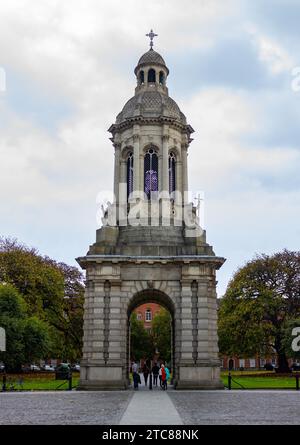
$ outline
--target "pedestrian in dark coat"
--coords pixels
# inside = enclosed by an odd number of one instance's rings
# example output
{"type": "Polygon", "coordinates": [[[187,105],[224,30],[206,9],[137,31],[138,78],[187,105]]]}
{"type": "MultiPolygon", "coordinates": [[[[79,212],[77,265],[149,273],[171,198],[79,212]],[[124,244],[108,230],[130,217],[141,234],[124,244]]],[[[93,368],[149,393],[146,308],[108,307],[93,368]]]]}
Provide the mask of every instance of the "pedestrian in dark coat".
{"type": "Polygon", "coordinates": [[[159,371],[159,367],[156,362],[152,368],[153,378],[153,385],[157,386],[159,371]]]}
{"type": "Polygon", "coordinates": [[[133,388],[138,390],[138,384],[142,382],[140,382],[140,377],[138,373],[138,367],[137,363],[133,362],[132,365],[132,373],[134,386],[135,387],[133,388]]]}
{"type": "Polygon", "coordinates": [[[143,373],[145,382],[145,386],[147,386],[147,382],[149,374],[149,368],[146,363],[145,363],[143,367],[143,373]]]}

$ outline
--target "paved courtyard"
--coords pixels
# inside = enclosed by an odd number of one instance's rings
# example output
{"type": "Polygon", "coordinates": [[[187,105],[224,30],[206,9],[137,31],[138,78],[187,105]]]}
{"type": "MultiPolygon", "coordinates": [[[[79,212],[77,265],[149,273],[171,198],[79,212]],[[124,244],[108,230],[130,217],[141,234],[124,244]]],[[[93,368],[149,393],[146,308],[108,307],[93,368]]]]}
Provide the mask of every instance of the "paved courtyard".
{"type": "Polygon", "coordinates": [[[166,393],[156,388],[153,392],[143,388],[136,392],[132,391],[82,392],[78,391],[68,392],[40,392],[0,393],[0,424],[74,424],[123,425],[134,424],[149,425],[230,424],[299,424],[300,414],[300,392],[292,391],[175,391],[171,389],[166,393]]]}

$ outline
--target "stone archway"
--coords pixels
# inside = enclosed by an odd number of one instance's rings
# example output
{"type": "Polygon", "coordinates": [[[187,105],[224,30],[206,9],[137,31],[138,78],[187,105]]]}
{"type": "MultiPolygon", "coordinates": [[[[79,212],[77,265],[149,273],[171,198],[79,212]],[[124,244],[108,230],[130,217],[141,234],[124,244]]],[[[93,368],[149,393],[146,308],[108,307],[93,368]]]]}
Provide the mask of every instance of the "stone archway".
{"type": "Polygon", "coordinates": [[[171,367],[173,374],[173,381],[176,382],[176,370],[175,357],[179,355],[176,352],[176,331],[175,327],[176,313],[176,303],[165,293],[159,290],[150,288],[138,292],[132,296],[128,303],[127,310],[127,325],[126,348],[126,378],[129,386],[130,353],[130,317],[135,308],[145,303],[156,303],[163,307],[170,313],[172,321],[171,324],[171,367]]]}

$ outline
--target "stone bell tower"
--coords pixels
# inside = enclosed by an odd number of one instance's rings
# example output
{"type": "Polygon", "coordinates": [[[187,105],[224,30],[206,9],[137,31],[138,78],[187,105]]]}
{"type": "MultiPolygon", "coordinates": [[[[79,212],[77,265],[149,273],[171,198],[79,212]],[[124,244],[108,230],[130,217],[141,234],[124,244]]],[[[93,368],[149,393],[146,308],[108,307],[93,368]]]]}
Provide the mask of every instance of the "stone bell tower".
{"type": "Polygon", "coordinates": [[[207,389],[221,388],[219,369],[216,318],[216,272],[225,260],[215,255],[211,246],[206,243],[206,235],[200,226],[195,207],[188,200],[188,169],[187,156],[193,130],[176,103],[169,95],[167,85],[169,71],[162,56],[152,49],[155,35],[152,30],[148,35],[150,39],[150,49],[140,58],[134,71],[137,82],[134,95],[125,105],[109,129],[114,150],[114,200],[107,209],[103,218],[103,227],[97,230],[96,241],[85,256],[76,260],[86,271],[86,282],[83,357],[81,364],[80,389],[126,389],[129,383],[130,355],[130,315],[137,306],[145,302],[156,302],[168,309],[172,317],[172,368],[175,388],[207,389]]]}

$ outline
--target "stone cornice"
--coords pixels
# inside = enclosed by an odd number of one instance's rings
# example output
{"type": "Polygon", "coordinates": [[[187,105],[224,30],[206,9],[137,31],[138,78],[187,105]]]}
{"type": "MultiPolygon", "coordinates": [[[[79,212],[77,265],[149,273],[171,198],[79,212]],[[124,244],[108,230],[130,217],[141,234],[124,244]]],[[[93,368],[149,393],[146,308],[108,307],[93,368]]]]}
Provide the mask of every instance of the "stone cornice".
{"type": "MultiPolygon", "coordinates": [[[[113,136],[117,131],[122,131],[131,127],[136,124],[145,125],[160,124],[158,125],[167,124],[174,128],[178,129],[187,134],[188,136],[194,132],[194,129],[188,124],[183,124],[177,120],[173,118],[165,116],[155,117],[151,117],[147,118],[140,116],[135,117],[126,119],[127,120],[117,124],[113,124],[109,127],[108,132],[112,133],[113,136]]],[[[193,139],[189,139],[190,141],[193,139]]]]}
{"type": "Polygon", "coordinates": [[[87,263],[119,263],[148,264],[152,265],[157,264],[163,264],[174,263],[183,265],[196,264],[194,263],[203,264],[207,264],[214,265],[216,269],[219,269],[226,260],[225,258],[221,257],[206,255],[189,255],[167,256],[142,256],[134,255],[130,256],[124,255],[108,255],[94,254],[92,255],[88,255],[84,257],[79,257],[75,259],[85,270],[87,263]]]}

